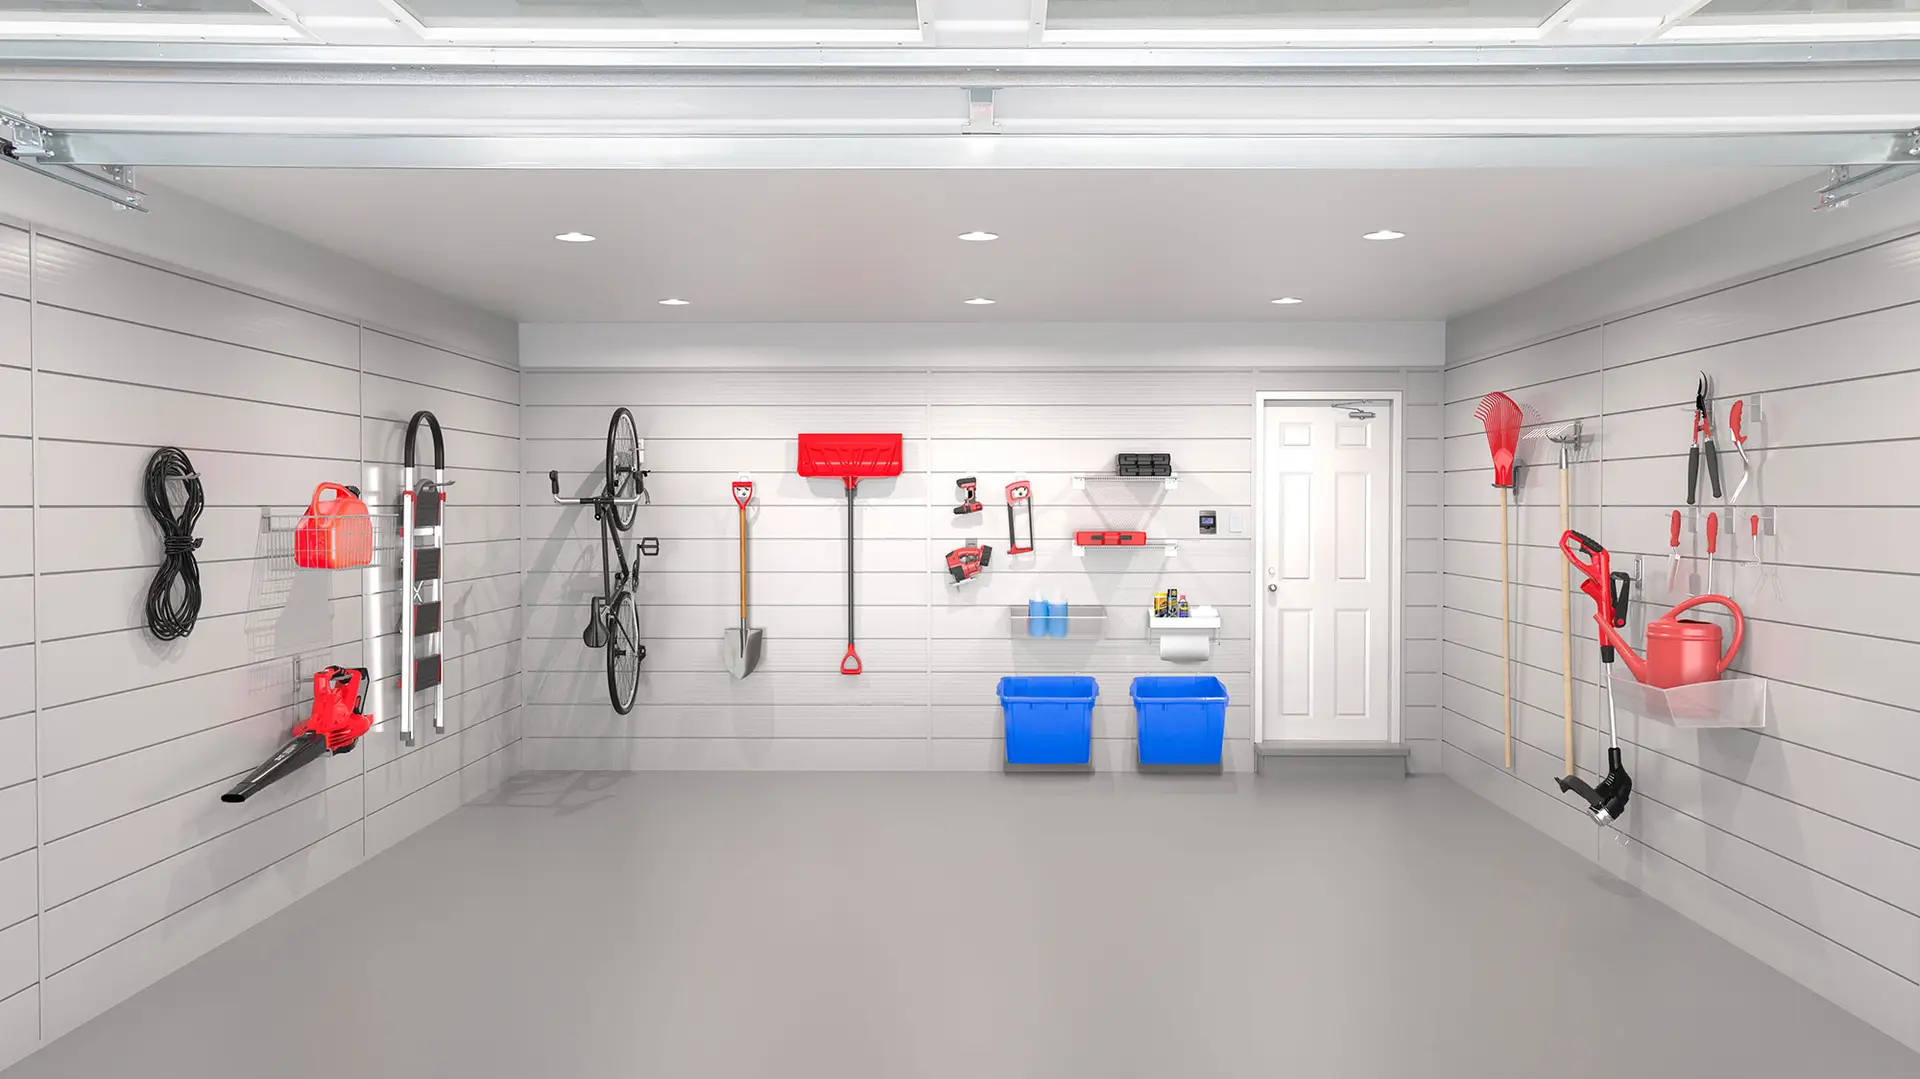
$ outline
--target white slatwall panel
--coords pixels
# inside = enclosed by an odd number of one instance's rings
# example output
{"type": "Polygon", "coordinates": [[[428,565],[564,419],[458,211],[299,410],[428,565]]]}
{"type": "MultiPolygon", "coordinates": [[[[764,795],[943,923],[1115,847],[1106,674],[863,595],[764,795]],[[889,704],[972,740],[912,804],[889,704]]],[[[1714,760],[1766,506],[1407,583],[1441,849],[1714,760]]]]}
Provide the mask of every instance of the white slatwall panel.
{"type": "Polygon", "coordinates": [[[1228,761],[1250,768],[1252,404],[1255,390],[1346,388],[1407,390],[1409,397],[1410,596],[1407,730],[1418,767],[1438,771],[1440,372],[1114,373],[1097,370],[957,372],[896,369],[831,370],[799,361],[791,371],[527,371],[524,414],[526,767],[645,769],[996,769],[1004,758],[995,682],[1005,674],[1086,673],[1102,684],[1095,725],[1097,768],[1133,768],[1132,675],[1194,671],[1220,675],[1230,690],[1228,761]],[[661,537],[663,554],[642,564],[642,627],[649,649],[635,712],[620,718],[607,705],[603,659],[579,642],[588,598],[600,590],[598,527],[588,512],[550,505],[546,471],[559,469],[566,495],[597,491],[610,408],[623,402],[634,412],[653,473],[634,534],[661,537]],[[867,673],[854,679],[836,673],[844,648],[845,499],[841,484],[796,476],[796,434],[804,430],[903,432],[905,471],[898,479],[861,482],[857,504],[858,638],[867,673]],[[1171,586],[1222,609],[1226,623],[1206,664],[1173,666],[1160,661],[1144,627],[1150,595],[1171,586]],[[751,521],[753,624],[766,630],[762,667],[742,682],[726,674],[720,635],[737,620],[736,516],[727,487],[743,469],[757,482],[751,521]],[[1112,617],[1103,638],[1030,641],[1005,612],[1039,593],[1108,607],[1112,617]],[[1109,469],[1118,451],[1171,451],[1183,479],[1178,489],[1074,491],[1070,476],[1109,469]],[[1155,552],[1074,557],[1071,533],[1103,523],[1183,540],[1176,561],[1155,552]],[[1024,477],[1034,485],[1036,553],[1017,562],[1006,559],[1005,484],[1024,477]],[[944,554],[972,535],[995,546],[996,560],[983,577],[957,591],[945,583],[944,554]],[[987,509],[980,517],[954,518],[954,479],[976,474],[987,509]],[[1199,536],[1199,511],[1218,511],[1221,533],[1199,536]],[[1229,514],[1247,517],[1245,533],[1228,532],[1229,514]]]}
{"type": "MultiPolygon", "coordinates": [[[[0,1066],[65,1032],[498,783],[513,772],[520,724],[519,371],[107,252],[69,238],[35,237],[0,225],[0,1066]],[[360,664],[362,611],[358,574],[289,574],[263,559],[260,511],[296,512],[321,480],[359,483],[364,464],[380,466],[386,492],[397,489],[398,422],[425,406],[445,425],[456,486],[449,518],[448,733],[403,753],[393,729],[367,737],[357,753],[325,759],[236,807],[217,796],[272,751],[307,705],[294,665],[360,664]],[[145,633],[142,606],[161,548],[142,501],[141,472],[155,445],[181,445],[194,459],[209,501],[198,526],[204,595],[201,620],[189,638],[161,646],[145,633]]],[[[391,592],[378,596],[383,619],[398,619],[391,592]]]]}
{"type": "MultiPolygon", "coordinates": [[[[1920,714],[1910,672],[1920,665],[1920,633],[1912,616],[1920,587],[1901,537],[1920,524],[1920,491],[1909,480],[1920,461],[1920,364],[1911,345],[1920,317],[1920,234],[1824,259],[1540,343],[1486,356],[1456,356],[1445,377],[1446,508],[1443,720],[1447,773],[1910,1045],[1920,1048],[1920,714]],[[1683,504],[1691,392],[1701,370],[1713,377],[1728,491],[1741,472],[1724,423],[1733,400],[1748,399],[1750,450],[1759,471],[1742,503],[1779,506],[1779,539],[1764,542],[1770,569],[1722,565],[1715,584],[1744,605],[1750,633],[1736,668],[1774,681],[1766,729],[1688,733],[1623,718],[1626,764],[1636,783],[1623,847],[1595,830],[1552,784],[1561,751],[1558,566],[1554,468],[1548,446],[1533,442],[1522,454],[1540,463],[1515,517],[1514,606],[1516,773],[1502,774],[1498,530],[1484,435],[1471,412],[1482,393],[1507,390],[1537,424],[1582,419],[1599,442],[1575,474],[1575,523],[1612,549],[1616,569],[1644,554],[1649,598],[1635,624],[1666,609],[1666,512],[1683,504]]],[[[1575,595],[1578,755],[1584,773],[1602,758],[1599,668],[1587,600],[1575,595]]],[[[1752,553],[1743,528],[1721,550],[1737,562],[1752,553]]],[[[1682,533],[1683,553],[1703,552],[1702,541],[1682,533]]],[[[1503,336],[1481,317],[1476,338],[1503,336]]]]}

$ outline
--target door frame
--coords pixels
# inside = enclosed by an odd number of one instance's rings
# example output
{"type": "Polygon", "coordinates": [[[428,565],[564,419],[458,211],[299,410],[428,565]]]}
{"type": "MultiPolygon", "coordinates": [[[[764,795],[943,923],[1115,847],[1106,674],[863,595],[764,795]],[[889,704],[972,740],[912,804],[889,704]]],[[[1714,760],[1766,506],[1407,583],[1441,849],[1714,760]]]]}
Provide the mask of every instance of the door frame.
{"type": "Polygon", "coordinates": [[[1391,676],[1389,682],[1390,743],[1403,743],[1405,570],[1405,509],[1406,489],[1405,466],[1406,413],[1404,389],[1355,389],[1344,391],[1259,391],[1254,394],[1253,423],[1254,454],[1251,495],[1254,518],[1251,581],[1252,609],[1252,735],[1255,748],[1264,740],[1265,672],[1264,562],[1267,531],[1264,479],[1268,455],[1265,439],[1265,409],[1271,405],[1326,405],[1345,400],[1386,400],[1392,409],[1390,520],[1390,540],[1391,676]]]}

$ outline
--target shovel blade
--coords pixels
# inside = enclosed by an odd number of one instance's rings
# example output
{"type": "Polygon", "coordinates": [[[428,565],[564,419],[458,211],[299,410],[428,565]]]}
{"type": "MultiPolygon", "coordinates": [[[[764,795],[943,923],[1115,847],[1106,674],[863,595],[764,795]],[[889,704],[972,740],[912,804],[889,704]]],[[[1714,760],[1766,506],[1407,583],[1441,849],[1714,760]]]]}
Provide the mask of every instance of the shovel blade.
{"type": "Polygon", "coordinates": [[[736,679],[744,678],[756,668],[761,658],[763,633],[761,629],[749,627],[745,629],[733,628],[724,631],[724,649],[728,672],[736,679]],[[744,632],[744,647],[742,638],[744,632]]]}

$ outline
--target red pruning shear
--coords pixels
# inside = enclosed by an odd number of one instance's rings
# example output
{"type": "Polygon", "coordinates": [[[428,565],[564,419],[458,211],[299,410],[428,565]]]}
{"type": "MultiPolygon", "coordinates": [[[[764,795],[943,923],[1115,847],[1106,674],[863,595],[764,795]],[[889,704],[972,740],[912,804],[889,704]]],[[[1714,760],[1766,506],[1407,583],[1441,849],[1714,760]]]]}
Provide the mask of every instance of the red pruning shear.
{"type": "Polygon", "coordinates": [[[1687,505],[1697,505],[1698,480],[1703,449],[1712,493],[1716,500],[1723,495],[1716,448],[1713,439],[1710,387],[1708,376],[1702,371],[1697,385],[1693,424],[1692,446],[1689,453],[1687,505]]]}
{"type": "Polygon", "coordinates": [[[1729,426],[1733,436],[1734,444],[1740,458],[1742,469],[1742,476],[1728,501],[1729,505],[1736,504],[1752,476],[1752,465],[1745,446],[1747,437],[1743,429],[1744,400],[1736,400],[1730,411],[1729,426]]]}

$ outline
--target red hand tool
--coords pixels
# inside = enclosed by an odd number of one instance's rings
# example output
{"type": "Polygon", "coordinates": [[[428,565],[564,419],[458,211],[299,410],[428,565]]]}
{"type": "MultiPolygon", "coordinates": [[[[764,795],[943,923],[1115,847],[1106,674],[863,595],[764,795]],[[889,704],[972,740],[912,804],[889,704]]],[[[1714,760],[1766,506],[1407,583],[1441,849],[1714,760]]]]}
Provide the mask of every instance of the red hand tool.
{"type": "Polygon", "coordinates": [[[1760,545],[1760,515],[1750,515],[1750,530],[1752,554],[1752,561],[1755,566],[1764,565],[1760,545]]]}
{"type": "Polygon", "coordinates": [[[1736,400],[1731,408],[1729,418],[1729,427],[1732,433],[1734,444],[1740,458],[1742,469],[1742,476],[1728,500],[1729,505],[1736,504],[1742,492],[1751,478],[1752,470],[1750,459],[1744,445],[1748,438],[1743,430],[1744,400],[1736,400]]]}
{"type": "Polygon", "coordinates": [[[1693,423],[1693,443],[1689,453],[1687,505],[1697,505],[1698,479],[1703,450],[1712,493],[1716,500],[1723,496],[1716,448],[1713,441],[1710,383],[1707,375],[1702,371],[1697,385],[1693,423]]]}
{"type": "Polygon", "coordinates": [[[1667,593],[1670,597],[1677,587],[1680,564],[1680,545],[1681,511],[1677,510],[1671,512],[1670,527],[1670,537],[1669,576],[1667,586],[1667,593]]]}
{"type": "Polygon", "coordinates": [[[1717,543],[1719,528],[1719,517],[1717,512],[1710,512],[1707,517],[1707,540],[1708,562],[1706,584],[1708,594],[1712,594],[1714,589],[1714,558],[1717,551],[1717,543]]]}
{"type": "Polygon", "coordinates": [[[1023,479],[1007,484],[1006,491],[1009,531],[1008,556],[1015,556],[1031,553],[1034,549],[1034,523],[1030,484],[1023,479]],[[1025,543],[1021,543],[1021,531],[1017,524],[1022,508],[1025,516],[1025,543]]]}

